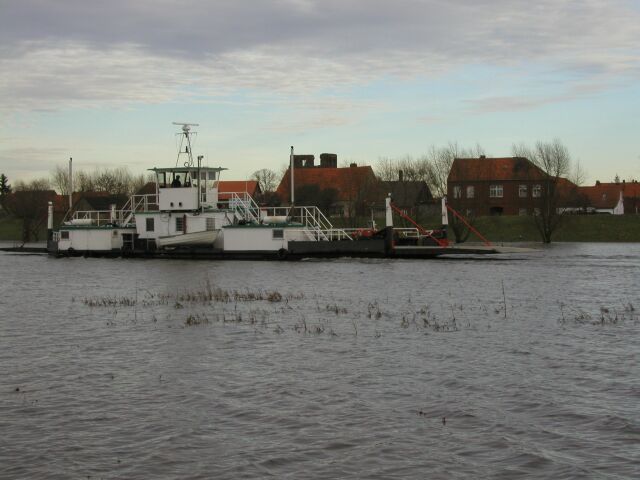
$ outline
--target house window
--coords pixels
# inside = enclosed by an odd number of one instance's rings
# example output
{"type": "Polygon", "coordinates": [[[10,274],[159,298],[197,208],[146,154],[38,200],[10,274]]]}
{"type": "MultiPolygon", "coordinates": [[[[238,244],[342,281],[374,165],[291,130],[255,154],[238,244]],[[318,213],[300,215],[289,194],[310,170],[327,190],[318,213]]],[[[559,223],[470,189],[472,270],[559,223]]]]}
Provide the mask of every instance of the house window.
{"type": "Polygon", "coordinates": [[[540,184],[537,184],[533,186],[532,191],[532,197],[536,198],[540,198],[541,197],[542,189],[540,184]]]}
{"type": "Polygon", "coordinates": [[[528,188],[526,184],[520,184],[519,187],[519,197],[522,198],[526,198],[528,193],[528,188]]]}
{"type": "Polygon", "coordinates": [[[466,187],[466,197],[470,199],[474,198],[475,194],[475,191],[474,186],[471,185],[466,187]]]}
{"type": "Polygon", "coordinates": [[[146,218],[146,231],[149,232],[154,232],[154,218],[146,218]]]}
{"type": "Polygon", "coordinates": [[[503,185],[490,185],[489,196],[491,198],[502,198],[503,196],[503,185]]]}
{"type": "Polygon", "coordinates": [[[527,214],[528,213],[526,208],[519,208],[519,215],[522,216],[526,216],[527,214]]]}
{"type": "Polygon", "coordinates": [[[272,232],[272,238],[275,239],[283,239],[284,237],[284,230],[282,229],[273,229],[272,232]]]}
{"type": "Polygon", "coordinates": [[[60,238],[64,240],[68,240],[69,238],[69,231],[62,231],[61,230],[60,235],[61,233],[60,238]]]}
{"type": "Polygon", "coordinates": [[[533,210],[533,214],[537,216],[541,214],[541,212],[539,208],[535,207],[533,210]]]}
{"type": "Polygon", "coordinates": [[[184,218],[182,217],[176,217],[176,231],[179,232],[184,232],[184,218]]]}
{"type": "Polygon", "coordinates": [[[206,229],[207,231],[211,231],[215,230],[215,218],[206,218],[206,229]]]}
{"type": "Polygon", "coordinates": [[[453,195],[453,197],[457,199],[462,197],[462,187],[460,186],[454,186],[453,195]]]}

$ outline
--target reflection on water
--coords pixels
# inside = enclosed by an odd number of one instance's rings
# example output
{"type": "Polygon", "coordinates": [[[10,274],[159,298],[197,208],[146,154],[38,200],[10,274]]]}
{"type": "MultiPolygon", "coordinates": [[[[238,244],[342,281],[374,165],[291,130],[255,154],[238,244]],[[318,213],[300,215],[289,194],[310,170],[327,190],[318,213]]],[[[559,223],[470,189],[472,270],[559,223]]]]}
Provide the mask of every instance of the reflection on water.
{"type": "Polygon", "coordinates": [[[404,478],[534,477],[633,477],[638,471],[640,371],[638,364],[640,245],[558,244],[535,253],[515,257],[420,261],[356,260],[273,262],[66,259],[0,254],[0,361],[0,477],[121,478],[179,477],[404,478]]]}

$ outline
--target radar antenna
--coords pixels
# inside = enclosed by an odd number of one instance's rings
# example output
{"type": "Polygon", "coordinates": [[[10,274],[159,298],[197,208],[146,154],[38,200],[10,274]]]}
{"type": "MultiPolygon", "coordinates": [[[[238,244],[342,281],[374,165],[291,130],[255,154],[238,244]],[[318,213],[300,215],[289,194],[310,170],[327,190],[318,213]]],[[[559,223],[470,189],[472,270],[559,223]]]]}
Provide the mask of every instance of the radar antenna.
{"type": "Polygon", "coordinates": [[[187,155],[187,159],[184,163],[184,167],[191,167],[194,165],[192,153],[192,144],[191,140],[192,136],[197,135],[197,132],[191,131],[191,127],[200,126],[196,123],[178,122],[173,122],[173,125],[181,126],[182,132],[175,134],[180,136],[180,143],[178,149],[178,154],[176,162],[176,168],[179,164],[181,155],[187,155]]]}

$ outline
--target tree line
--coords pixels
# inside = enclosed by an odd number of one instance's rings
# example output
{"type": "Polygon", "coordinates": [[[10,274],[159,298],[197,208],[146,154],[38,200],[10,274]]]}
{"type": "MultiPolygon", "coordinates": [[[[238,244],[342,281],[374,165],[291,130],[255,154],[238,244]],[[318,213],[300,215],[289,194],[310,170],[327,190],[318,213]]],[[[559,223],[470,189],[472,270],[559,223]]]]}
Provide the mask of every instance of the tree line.
{"type": "MultiPolygon", "coordinates": [[[[526,157],[545,174],[537,214],[532,217],[543,240],[547,243],[562,220],[561,193],[557,186],[560,178],[567,178],[579,185],[584,181],[585,173],[578,162],[573,162],[568,150],[559,139],[548,142],[538,142],[531,146],[520,144],[512,146],[512,156],[526,157]]],[[[378,181],[398,181],[401,170],[404,182],[425,182],[435,199],[447,195],[447,179],[455,158],[476,158],[486,155],[484,148],[478,144],[470,148],[461,147],[456,143],[450,143],[444,147],[430,146],[425,154],[418,157],[380,158],[372,167],[378,181]]],[[[17,181],[11,187],[5,174],[0,175],[0,203],[4,210],[26,219],[24,229],[27,238],[43,208],[46,215],[46,200],[40,203],[39,192],[54,190],[63,195],[68,195],[70,186],[68,168],[58,165],[53,170],[49,178],[36,179],[29,182],[17,181]],[[14,199],[12,205],[7,201],[13,191],[14,199]]],[[[133,174],[125,167],[98,169],[90,172],[81,170],[74,172],[73,190],[77,192],[88,192],[92,191],[131,195],[153,179],[153,175],[133,174]]],[[[354,221],[358,220],[380,195],[378,182],[363,181],[351,189],[347,203],[346,216],[354,221]]],[[[280,198],[274,193],[287,167],[283,167],[281,174],[266,168],[255,171],[251,177],[258,182],[261,192],[261,203],[268,205],[280,205],[280,198]]],[[[299,202],[329,210],[338,198],[338,192],[333,188],[322,190],[317,186],[304,185],[295,191],[299,202]]],[[[469,235],[468,229],[456,219],[451,218],[451,227],[458,241],[464,241],[469,235]]]]}

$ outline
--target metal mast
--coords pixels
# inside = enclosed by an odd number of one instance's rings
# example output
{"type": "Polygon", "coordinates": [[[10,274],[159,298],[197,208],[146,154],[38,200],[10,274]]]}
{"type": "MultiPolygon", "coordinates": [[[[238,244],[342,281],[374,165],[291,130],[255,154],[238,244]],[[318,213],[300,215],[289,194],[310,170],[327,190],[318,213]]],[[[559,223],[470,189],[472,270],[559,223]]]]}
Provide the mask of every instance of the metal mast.
{"type": "Polygon", "coordinates": [[[176,167],[178,167],[180,160],[181,155],[187,155],[187,159],[184,163],[184,167],[193,167],[194,165],[192,153],[192,147],[191,138],[193,135],[197,135],[197,132],[191,132],[191,127],[198,126],[200,124],[181,122],[173,122],[174,125],[178,125],[182,127],[182,132],[175,135],[180,135],[180,144],[178,149],[178,153],[176,163],[176,167]]]}

